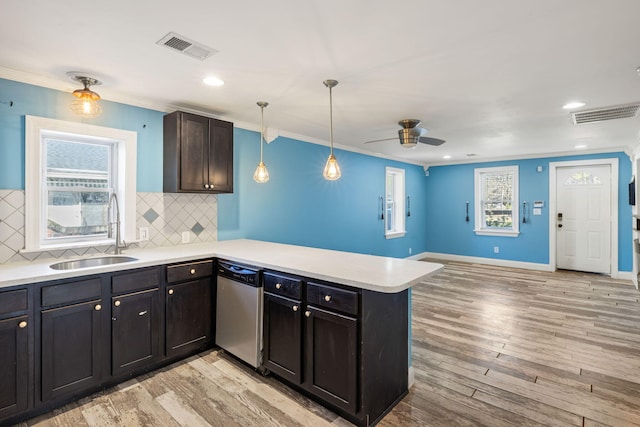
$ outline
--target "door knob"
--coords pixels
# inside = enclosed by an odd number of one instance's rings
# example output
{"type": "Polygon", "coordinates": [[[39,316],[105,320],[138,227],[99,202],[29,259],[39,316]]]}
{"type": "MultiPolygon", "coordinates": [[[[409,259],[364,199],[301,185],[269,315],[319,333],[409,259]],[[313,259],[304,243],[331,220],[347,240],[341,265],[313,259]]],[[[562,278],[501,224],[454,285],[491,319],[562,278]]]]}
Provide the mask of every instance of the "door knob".
{"type": "Polygon", "coordinates": [[[114,302],[114,305],[117,307],[119,307],[121,304],[122,303],[118,300],[114,302]]]}
{"type": "Polygon", "coordinates": [[[295,304],[292,308],[292,309],[294,312],[298,311],[298,306],[296,305],[295,304]]]}
{"type": "Polygon", "coordinates": [[[282,285],[279,283],[278,282],[275,286],[275,288],[279,290],[280,288],[281,290],[282,285]]]}
{"type": "Polygon", "coordinates": [[[21,321],[18,325],[19,328],[23,329],[27,326],[27,322],[25,321],[21,321]]]}
{"type": "Polygon", "coordinates": [[[194,275],[196,273],[196,269],[191,268],[193,269],[190,270],[190,274],[194,275]]]}
{"type": "Polygon", "coordinates": [[[94,309],[97,311],[100,311],[102,307],[101,306],[100,304],[97,304],[94,309]]]}
{"type": "Polygon", "coordinates": [[[564,226],[562,224],[558,224],[558,228],[562,228],[564,226]]]}
{"type": "Polygon", "coordinates": [[[174,294],[174,290],[172,289],[171,288],[168,292],[169,295],[173,295],[174,294]]]}
{"type": "Polygon", "coordinates": [[[311,313],[310,311],[305,311],[305,313],[304,313],[307,318],[310,317],[311,313]]]}
{"type": "Polygon", "coordinates": [[[330,295],[326,295],[324,298],[324,299],[326,302],[330,302],[331,301],[331,297],[330,295]]]}

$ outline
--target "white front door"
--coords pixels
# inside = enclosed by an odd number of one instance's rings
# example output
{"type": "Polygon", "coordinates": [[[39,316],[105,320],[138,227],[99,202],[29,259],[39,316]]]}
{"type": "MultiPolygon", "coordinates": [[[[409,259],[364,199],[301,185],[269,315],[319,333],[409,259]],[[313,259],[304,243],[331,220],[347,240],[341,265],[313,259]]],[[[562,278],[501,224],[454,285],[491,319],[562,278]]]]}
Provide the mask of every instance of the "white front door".
{"type": "Polygon", "coordinates": [[[563,167],[557,169],[556,192],[556,218],[557,268],[590,272],[611,274],[611,165],[585,165],[585,166],[563,167]]]}

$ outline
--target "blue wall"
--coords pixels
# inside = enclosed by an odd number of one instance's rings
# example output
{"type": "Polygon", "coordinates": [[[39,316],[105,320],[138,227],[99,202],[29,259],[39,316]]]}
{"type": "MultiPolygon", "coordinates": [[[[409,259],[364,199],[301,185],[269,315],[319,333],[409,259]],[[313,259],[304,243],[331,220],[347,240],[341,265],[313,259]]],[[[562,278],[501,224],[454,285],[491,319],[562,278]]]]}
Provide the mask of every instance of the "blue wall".
{"type": "MultiPolygon", "coordinates": [[[[331,183],[322,179],[322,170],[329,151],[326,147],[281,137],[265,147],[265,160],[271,175],[270,182],[262,185],[255,183],[252,176],[259,159],[259,133],[235,128],[234,164],[235,194],[219,196],[218,221],[219,239],[248,238],[396,257],[407,257],[411,247],[414,254],[425,251],[427,224],[425,217],[427,205],[426,179],[422,167],[336,150],[343,174],[340,180],[331,183]],[[411,199],[411,217],[407,218],[407,237],[388,240],[384,238],[383,222],[378,219],[378,197],[384,194],[385,166],[403,167],[406,171],[406,190],[411,199]]],[[[30,115],[136,131],[138,136],[137,192],[162,192],[162,112],[102,100],[103,114],[96,119],[81,119],[70,112],[71,95],[67,93],[12,81],[0,79],[0,189],[24,189],[24,116],[30,115]],[[9,100],[15,102],[11,108],[8,104],[9,100]]]]}
{"type": "Polygon", "coordinates": [[[631,161],[625,153],[611,153],[606,154],[559,157],[435,167],[430,167],[426,188],[430,202],[427,206],[426,219],[430,225],[427,229],[427,251],[432,252],[486,258],[493,258],[534,263],[549,264],[549,162],[607,158],[618,158],[619,164],[618,271],[632,271],[632,254],[631,207],[628,203],[628,184],[631,178],[631,161]],[[529,206],[527,216],[527,223],[519,225],[521,234],[517,237],[476,236],[474,232],[474,168],[501,166],[506,165],[519,165],[519,192],[520,202],[527,201],[529,206]],[[540,216],[531,216],[531,205],[534,200],[544,202],[544,207],[540,216]],[[465,201],[470,201],[470,222],[465,222],[465,201]],[[499,246],[500,254],[493,254],[493,246],[499,246]],[[536,167],[542,165],[543,171],[538,173],[536,167]]]}
{"type": "Polygon", "coordinates": [[[231,212],[235,214],[220,216],[218,226],[218,239],[247,238],[395,257],[408,257],[410,247],[414,254],[425,251],[427,195],[424,188],[427,181],[422,167],[340,150],[335,151],[343,175],[338,181],[325,181],[321,174],[329,151],[327,147],[280,137],[264,148],[264,160],[271,176],[267,184],[256,184],[251,177],[259,160],[259,133],[236,129],[234,150],[235,160],[234,180],[235,192],[231,195],[220,195],[218,199],[220,212],[231,212]],[[379,197],[384,195],[386,165],[405,169],[406,195],[411,198],[411,216],[406,219],[407,235],[403,238],[385,240],[383,220],[379,220],[379,197]]]}

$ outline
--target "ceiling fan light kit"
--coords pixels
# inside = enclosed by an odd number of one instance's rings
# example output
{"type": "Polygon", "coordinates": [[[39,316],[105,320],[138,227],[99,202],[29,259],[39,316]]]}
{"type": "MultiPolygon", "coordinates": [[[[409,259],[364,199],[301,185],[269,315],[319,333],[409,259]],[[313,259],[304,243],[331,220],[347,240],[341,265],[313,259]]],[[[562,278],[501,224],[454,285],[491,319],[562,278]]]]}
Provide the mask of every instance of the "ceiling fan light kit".
{"type": "MultiPolygon", "coordinates": [[[[397,122],[403,129],[398,130],[398,134],[400,145],[405,148],[415,148],[419,142],[420,143],[434,146],[438,146],[444,144],[445,140],[423,136],[424,135],[429,132],[428,129],[419,127],[421,120],[415,119],[404,119],[397,122]]],[[[376,140],[366,141],[365,144],[393,140],[397,138],[386,138],[376,140]]]]}

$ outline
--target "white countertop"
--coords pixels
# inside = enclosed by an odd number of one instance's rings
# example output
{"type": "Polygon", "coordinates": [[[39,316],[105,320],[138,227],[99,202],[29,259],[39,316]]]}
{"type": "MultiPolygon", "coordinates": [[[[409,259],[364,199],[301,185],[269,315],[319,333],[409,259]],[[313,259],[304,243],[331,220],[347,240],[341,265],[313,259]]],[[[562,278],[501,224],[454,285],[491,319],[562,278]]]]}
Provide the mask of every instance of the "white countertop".
{"type": "Polygon", "coordinates": [[[352,253],[307,247],[251,240],[230,240],[226,241],[155,248],[125,250],[123,255],[138,258],[138,261],[72,270],[54,270],[49,267],[52,263],[65,260],[50,259],[42,261],[11,263],[0,266],[0,288],[11,286],[138,268],[142,267],[215,257],[245,264],[309,277],[364,289],[387,293],[400,292],[413,286],[443,268],[442,264],[352,253]]]}

